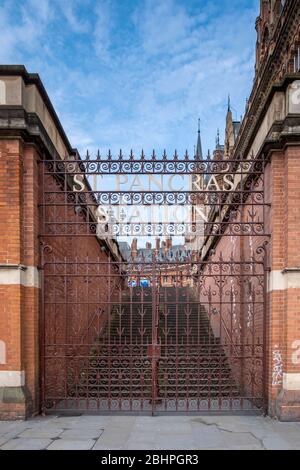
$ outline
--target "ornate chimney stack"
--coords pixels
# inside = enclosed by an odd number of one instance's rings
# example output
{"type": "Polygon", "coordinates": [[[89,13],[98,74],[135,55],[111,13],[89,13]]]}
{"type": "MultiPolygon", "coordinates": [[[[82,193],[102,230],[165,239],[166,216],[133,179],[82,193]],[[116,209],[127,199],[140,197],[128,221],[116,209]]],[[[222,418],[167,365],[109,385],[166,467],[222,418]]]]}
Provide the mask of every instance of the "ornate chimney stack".
{"type": "Polygon", "coordinates": [[[166,242],[166,246],[167,250],[171,250],[172,248],[172,237],[168,238],[166,242]]]}
{"type": "Polygon", "coordinates": [[[158,253],[160,249],[160,238],[156,238],[156,249],[158,253]]]}
{"type": "Polygon", "coordinates": [[[136,259],[138,250],[137,245],[137,239],[135,239],[137,238],[133,239],[131,246],[131,256],[133,260],[135,257],[136,259]]]}
{"type": "Polygon", "coordinates": [[[155,242],[155,246],[153,252],[154,250],[154,255],[157,257],[160,251],[160,238],[156,238],[155,242]]]}

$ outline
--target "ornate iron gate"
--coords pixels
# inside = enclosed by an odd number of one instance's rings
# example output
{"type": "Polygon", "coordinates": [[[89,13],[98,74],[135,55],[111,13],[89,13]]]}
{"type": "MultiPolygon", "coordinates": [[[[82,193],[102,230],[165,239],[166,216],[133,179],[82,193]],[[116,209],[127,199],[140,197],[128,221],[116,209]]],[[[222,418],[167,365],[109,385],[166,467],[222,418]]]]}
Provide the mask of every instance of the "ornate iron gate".
{"type": "Polygon", "coordinates": [[[266,250],[268,237],[265,230],[265,220],[269,206],[264,193],[264,158],[217,161],[189,159],[187,153],[181,160],[176,153],[171,160],[166,155],[135,158],[132,153],[128,158],[109,155],[104,159],[98,154],[93,160],[88,154],[84,160],[74,156],[62,159],[41,161],[41,262],[43,282],[41,332],[42,406],[44,411],[135,412],[200,412],[204,411],[261,412],[265,410],[265,326],[266,250]],[[152,237],[156,245],[139,246],[143,237],[152,237]],[[155,218],[146,211],[156,208],[159,215],[155,218]],[[139,215],[125,214],[139,207],[139,215]],[[128,237],[131,247],[119,241],[128,237]],[[171,240],[182,240],[175,247],[171,240]],[[176,218],[174,208],[182,214],[176,218]],[[167,208],[171,209],[171,214],[165,215],[167,208]]]}

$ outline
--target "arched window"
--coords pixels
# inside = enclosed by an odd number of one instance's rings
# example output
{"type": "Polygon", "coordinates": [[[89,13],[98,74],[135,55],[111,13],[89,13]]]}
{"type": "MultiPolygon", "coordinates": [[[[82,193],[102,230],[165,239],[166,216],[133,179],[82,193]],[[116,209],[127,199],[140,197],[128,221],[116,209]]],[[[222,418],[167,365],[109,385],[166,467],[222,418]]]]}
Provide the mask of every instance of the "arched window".
{"type": "Polygon", "coordinates": [[[300,71],[300,44],[296,46],[296,51],[293,57],[293,69],[294,73],[296,73],[300,71]]]}
{"type": "Polygon", "coordinates": [[[272,9],[272,0],[269,0],[268,5],[268,12],[270,16],[272,9]]]}
{"type": "Polygon", "coordinates": [[[4,81],[2,80],[0,80],[0,105],[2,105],[6,104],[6,85],[4,81]]]}

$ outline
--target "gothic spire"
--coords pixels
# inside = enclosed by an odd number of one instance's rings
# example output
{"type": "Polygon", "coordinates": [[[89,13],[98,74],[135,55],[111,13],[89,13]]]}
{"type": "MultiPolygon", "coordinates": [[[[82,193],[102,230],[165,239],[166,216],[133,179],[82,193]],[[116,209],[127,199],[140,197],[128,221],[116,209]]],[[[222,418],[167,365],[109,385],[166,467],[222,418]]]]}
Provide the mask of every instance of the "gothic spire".
{"type": "Polygon", "coordinates": [[[196,156],[198,160],[203,160],[202,144],[201,139],[200,119],[198,121],[198,135],[196,151],[196,156]]]}
{"type": "Polygon", "coordinates": [[[219,149],[220,147],[220,132],[218,128],[217,132],[216,141],[216,149],[219,149]]]}

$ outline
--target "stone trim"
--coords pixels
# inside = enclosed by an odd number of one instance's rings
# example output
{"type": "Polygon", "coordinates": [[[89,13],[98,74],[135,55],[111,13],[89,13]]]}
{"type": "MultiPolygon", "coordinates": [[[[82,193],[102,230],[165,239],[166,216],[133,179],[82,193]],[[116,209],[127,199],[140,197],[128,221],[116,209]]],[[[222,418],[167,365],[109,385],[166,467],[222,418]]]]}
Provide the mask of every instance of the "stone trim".
{"type": "Polygon", "coordinates": [[[69,153],[72,154],[74,153],[74,149],[72,149],[71,145],[64,130],[62,125],[54,108],[47,92],[41,80],[39,75],[36,73],[28,73],[24,65],[0,65],[0,79],[7,76],[10,77],[21,77],[26,85],[35,85],[39,92],[43,101],[45,104],[60,134],[69,153]]]}
{"type": "Polygon", "coordinates": [[[21,387],[25,385],[25,371],[0,371],[0,387],[21,387]]]}
{"type": "Polygon", "coordinates": [[[296,391],[300,390],[300,373],[284,373],[283,376],[283,386],[284,390],[289,390],[296,391]]]}
{"type": "MultiPolygon", "coordinates": [[[[14,139],[19,138],[26,143],[37,145],[36,146],[38,150],[41,154],[43,149],[53,158],[60,159],[61,157],[52,140],[48,134],[39,117],[36,113],[29,113],[21,106],[4,106],[0,106],[0,138],[7,140],[8,139],[14,139]]],[[[73,150],[68,153],[76,158],[76,150],[73,150]]]]}
{"type": "Polygon", "coordinates": [[[287,268],[283,270],[274,270],[269,273],[267,287],[267,292],[270,293],[274,291],[281,291],[289,289],[300,289],[300,268],[287,268]]]}
{"type": "Polygon", "coordinates": [[[14,265],[0,264],[0,285],[21,285],[25,287],[31,287],[40,288],[41,284],[39,272],[38,268],[34,266],[14,265]]]}

